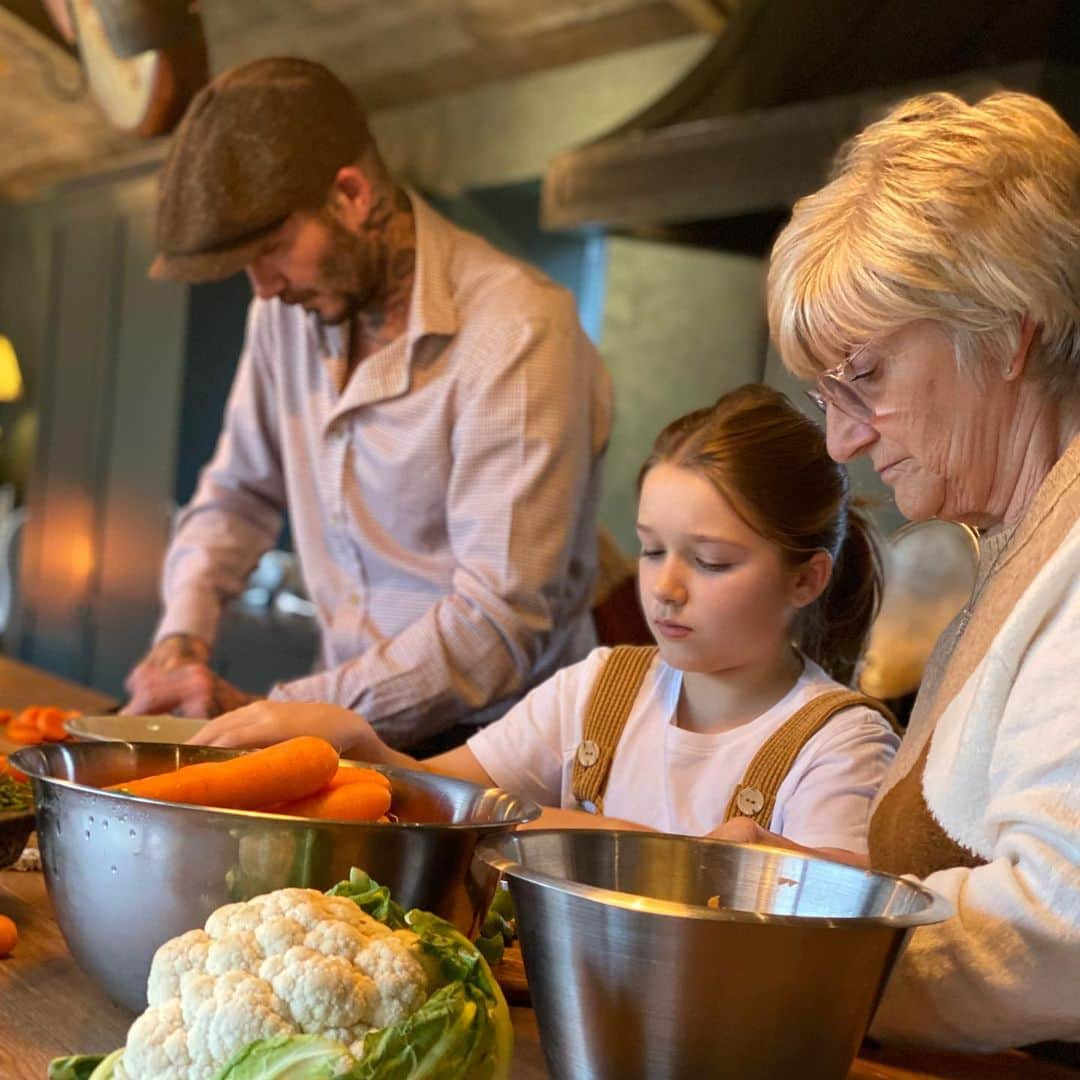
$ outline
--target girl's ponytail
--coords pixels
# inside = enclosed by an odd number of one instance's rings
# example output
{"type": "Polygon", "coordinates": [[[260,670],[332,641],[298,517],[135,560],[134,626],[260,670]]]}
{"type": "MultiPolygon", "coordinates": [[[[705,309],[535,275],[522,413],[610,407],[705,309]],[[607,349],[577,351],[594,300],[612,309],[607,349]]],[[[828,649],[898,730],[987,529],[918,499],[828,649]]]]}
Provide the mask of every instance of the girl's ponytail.
{"type": "Polygon", "coordinates": [[[856,504],[847,506],[846,525],[828,586],[817,600],[799,613],[794,626],[794,636],[803,651],[837,681],[851,686],[857,663],[865,647],[871,626],[879,608],[883,582],[882,558],[876,531],[861,507],[856,504]]]}

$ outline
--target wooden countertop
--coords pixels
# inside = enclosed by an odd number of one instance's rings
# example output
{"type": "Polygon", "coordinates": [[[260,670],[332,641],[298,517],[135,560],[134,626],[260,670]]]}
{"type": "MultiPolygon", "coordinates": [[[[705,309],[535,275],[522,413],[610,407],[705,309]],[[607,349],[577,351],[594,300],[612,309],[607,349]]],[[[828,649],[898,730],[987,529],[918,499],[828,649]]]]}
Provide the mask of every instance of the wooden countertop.
{"type": "MultiPolygon", "coordinates": [[[[76,1053],[102,1053],[122,1045],[134,1014],[112,1002],[78,969],[55,922],[41,873],[0,871],[0,912],[14,919],[21,933],[14,955],[0,961],[0,1076],[5,1080],[43,1080],[50,1059],[76,1053]]],[[[859,1057],[847,1080],[1077,1080],[1077,1072],[1036,1062],[1023,1055],[1010,1053],[987,1056],[880,1052],[859,1057]]],[[[117,703],[107,696],[0,656],[0,708],[19,709],[31,704],[53,704],[91,714],[112,708],[117,703]]],[[[544,1080],[548,1077],[533,1012],[528,1007],[511,1008],[516,1039],[513,1080],[544,1080]]],[[[0,753],[16,749],[0,735],[0,753]]]]}
{"type": "MultiPolygon", "coordinates": [[[[64,709],[80,711],[89,715],[108,712],[119,704],[116,699],[108,695],[48,673],[0,654],[0,709],[20,710],[32,705],[54,705],[64,709]]],[[[11,748],[10,743],[3,753],[11,748]]]]}

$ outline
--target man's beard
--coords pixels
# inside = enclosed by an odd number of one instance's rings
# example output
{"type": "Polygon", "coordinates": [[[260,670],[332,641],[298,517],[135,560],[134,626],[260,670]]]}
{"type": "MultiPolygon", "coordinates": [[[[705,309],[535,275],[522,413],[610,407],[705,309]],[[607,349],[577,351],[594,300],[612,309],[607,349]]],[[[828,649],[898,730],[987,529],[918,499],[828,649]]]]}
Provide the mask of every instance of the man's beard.
{"type": "Polygon", "coordinates": [[[303,304],[319,295],[338,297],[342,309],[328,316],[316,311],[316,316],[326,325],[341,325],[366,308],[377,294],[380,280],[379,255],[374,244],[352,233],[329,213],[323,220],[328,230],[330,243],[319,263],[321,286],[318,291],[309,290],[297,295],[296,301],[303,304]]]}

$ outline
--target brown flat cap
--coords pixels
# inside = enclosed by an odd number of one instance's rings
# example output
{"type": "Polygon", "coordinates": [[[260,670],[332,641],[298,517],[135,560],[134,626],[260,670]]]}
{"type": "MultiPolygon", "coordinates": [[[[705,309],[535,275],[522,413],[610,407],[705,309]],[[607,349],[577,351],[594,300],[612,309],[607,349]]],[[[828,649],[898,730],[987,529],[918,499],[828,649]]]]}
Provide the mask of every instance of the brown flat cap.
{"type": "Polygon", "coordinates": [[[294,211],[323,206],[338,169],[357,160],[371,142],[363,112],[350,90],[322,65],[298,58],[260,59],[225,72],[195,95],[175,135],[160,177],[156,237],[159,254],[150,268],[151,277],[197,282],[216,281],[240,270],[254,255],[263,241],[294,211]]]}

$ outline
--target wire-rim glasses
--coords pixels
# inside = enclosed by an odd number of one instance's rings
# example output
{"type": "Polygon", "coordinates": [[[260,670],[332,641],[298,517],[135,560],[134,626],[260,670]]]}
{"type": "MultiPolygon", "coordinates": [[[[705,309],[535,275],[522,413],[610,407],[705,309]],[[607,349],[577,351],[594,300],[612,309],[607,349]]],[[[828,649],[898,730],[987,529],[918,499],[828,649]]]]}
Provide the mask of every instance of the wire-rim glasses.
{"type": "Polygon", "coordinates": [[[808,398],[825,414],[830,404],[851,418],[861,422],[869,422],[874,418],[875,410],[865,395],[853,384],[870,374],[870,370],[860,367],[858,361],[871,343],[867,342],[860,346],[847,358],[839,364],[821,373],[816,380],[815,387],[806,391],[808,398]]]}

